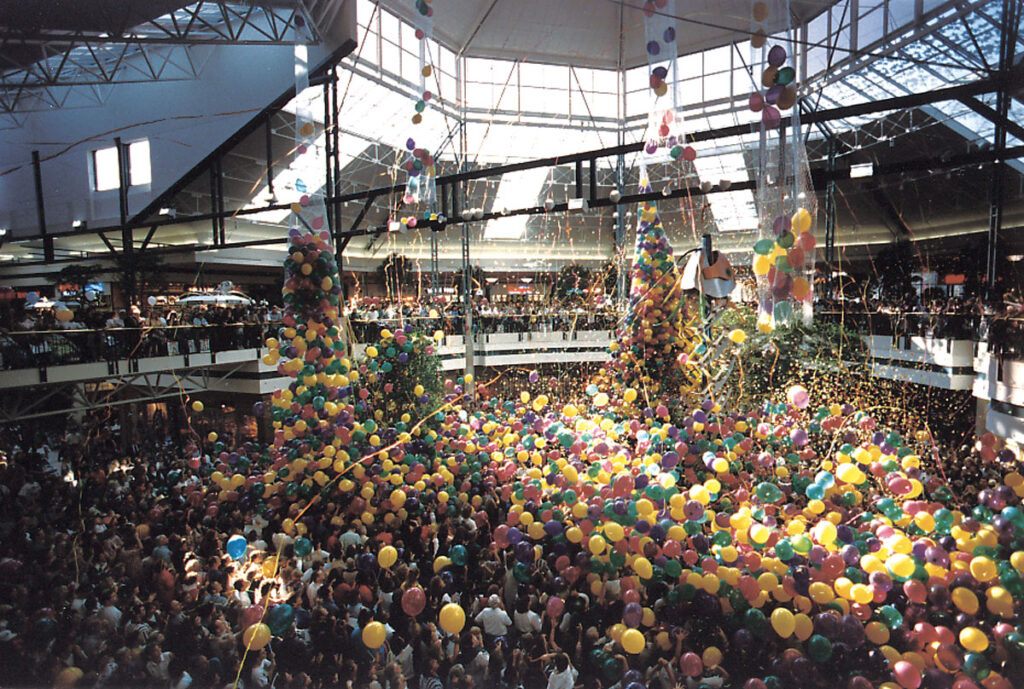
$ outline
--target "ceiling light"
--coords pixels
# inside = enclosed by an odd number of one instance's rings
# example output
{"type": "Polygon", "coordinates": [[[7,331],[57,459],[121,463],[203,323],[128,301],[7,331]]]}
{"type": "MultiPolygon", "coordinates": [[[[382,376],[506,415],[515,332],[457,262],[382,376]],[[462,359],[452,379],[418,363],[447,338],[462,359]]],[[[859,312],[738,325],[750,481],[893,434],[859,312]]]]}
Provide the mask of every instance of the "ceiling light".
{"type": "Polygon", "coordinates": [[[493,284],[497,282],[499,278],[493,277],[488,277],[484,280],[489,284],[493,284]]]}
{"type": "Polygon", "coordinates": [[[532,277],[523,277],[519,279],[521,280],[520,281],[526,284],[532,283],[533,279],[532,277]]]}
{"type": "Polygon", "coordinates": [[[1019,262],[1024,260],[1024,255],[1018,254],[1008,255],[1007,260],[1011,262],[1019,262]]]}
{"type": "Polygon", "coordinates": [[[81,219],[75,219],[72,223],[72,228],[77,229],[81,229],[86,227],[86,221],[81,219]]]}
{"type": "Polygon", "coordinates": [[[621,197],[621,192],[617,189],[613,189],[609,194],[609,200],[613,203],[618,203],[621,197]]]}

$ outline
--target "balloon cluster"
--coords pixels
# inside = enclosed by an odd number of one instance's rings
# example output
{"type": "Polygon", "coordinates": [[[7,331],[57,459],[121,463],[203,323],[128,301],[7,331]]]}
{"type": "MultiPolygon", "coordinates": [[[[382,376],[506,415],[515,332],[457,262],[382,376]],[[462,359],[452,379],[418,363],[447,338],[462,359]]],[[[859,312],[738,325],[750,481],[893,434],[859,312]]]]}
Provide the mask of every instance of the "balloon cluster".
{"type": "MultiPolygon", "coordinates": [[[[768,52],[766,60],[767,64],[761,74],[761,84],[765,91],[754,91],[749,98],[749,107],[752,112],[760,112],[764,126],[770,128],[778,126],[781,120],[780,110],[788,110],[795,105],[797,97],[795,81],[796,74],[794,68],[785,64],[788,56],[784,47],[780,45],[773,45],[768,52]]],[[[751,44],[754,49],[762,49],[767,41],[767,31],[763,25],[769,14],[769,8],[766,2],[757,2],[753,4],[752,14],[754,22],[760,26],[752,33],[751,44]]]]}
{"type": "Polygon", "coordinates": [[[808,261],[812,260],[816,242],[812,229],[813,217],[809,211],[799,207],[791,216],[781,215],[775,218],[772,224],[774,236],[760,239],[753,245],[754,255],[752,268],[755,275],[769,286],[770,292],[760,304],[758,326],[764,333],[772,329],[772,321],[787,321],[793,313],[793,302],[805,302],[813,299],[813,287],[808,278],[798,274],[805,269],[808,261]]]}
{"type": "Polygon", "coordinates": [[[690,361],[690,356],[702,354],[705,346],[698,332],[684,324],[685,311],[682,291],[679,286],[679,272],[673,257],[673,249],[668,240],[655,204],[648,202],[640,205],[638,212],[638,228],[628,308],[615,342],[610,345],[617,382],[623,390],[641,386],[651,394],[677,394],[681,388],[688,389],[701,380],[701,373],[690,361]]]}
{"type": "MultiPolygon", "coordinates": [[[[406,192],[403,196],[403,204],[410,205],[422,202],[431,203],[435,200],[436,186],[436,172],[435,161],[428,149],[417,147],[414,138],[409,138],[406,142],[408,157],[403,166],[407,176],[406,192]]],[[[394,229],[402,230],[417,227],[418,219],[414,214],[398,219],[399,227],[394,229]]],[[[423,215],[423,220],[437,220],[437,215],[427,210],[423,215]]]]}

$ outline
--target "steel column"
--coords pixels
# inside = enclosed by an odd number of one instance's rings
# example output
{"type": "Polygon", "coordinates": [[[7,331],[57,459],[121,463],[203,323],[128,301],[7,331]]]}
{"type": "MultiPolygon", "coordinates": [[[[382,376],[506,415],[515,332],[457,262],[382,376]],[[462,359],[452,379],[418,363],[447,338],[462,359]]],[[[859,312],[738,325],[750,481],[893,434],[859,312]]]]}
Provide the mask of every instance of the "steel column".
{"type": "Polygon", "coordinates": [[[32,152],[32,161],[36,201],[37,218],[39,233],[43,236],[44,252],[44,260],[48,263],[54,261],[54,253],[53,238],[48,235],[45,213],[45,203],[44,192],[42,184],[40,152],[36,150],[32,152]]]}

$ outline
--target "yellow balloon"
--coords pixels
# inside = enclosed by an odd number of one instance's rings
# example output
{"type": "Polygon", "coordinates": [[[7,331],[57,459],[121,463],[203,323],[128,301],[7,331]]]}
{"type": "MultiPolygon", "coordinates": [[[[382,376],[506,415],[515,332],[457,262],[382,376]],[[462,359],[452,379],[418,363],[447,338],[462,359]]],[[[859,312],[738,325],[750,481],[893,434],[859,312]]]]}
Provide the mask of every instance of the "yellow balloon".
{"type": "Polygon", "coordinates": [[[961,646],[970,651],[981,653],[988,649],[989,641],[985,633],[975,627],[964,627],[959,634],[959,639],[961,646]]]}
{"type": "Polygon", "coordinates": [[[954,589],[951,595],[951,599],[956,607],[963,612],[969,615],[975,615],[979,608],[979,603],[976,595],[968,589],[961,587],[954,589]]]}
{"type": "Polygon", "coordinates": [[[995,564],[991,559],[983,556],[979,556],[972,559],[970,563],[970,572],[978,581],[985,582],[989,581],[997,576],[997,572],[995,564]]]}
{"type": "Polygon", "coordinates": [[[246,647],[251,650],[259,650],[265,647],[271,641],[271,631],[267,625],[263,623],[254,623],[244,630],[242,639],[246,647]]]}
{"type": "Polygon", "coordinates": [[[729,334],[729,338],[733,343],[740,344],[746,340],[747,336],[744,330],[737,329],[733,329],[729,334]]]}
{"type": "Polygon", "coordinates": [[[719,665],[721,663],[723,656],[721,651],[716,646],[710,646],[704,650],[702,654],[702,659],[703,663],[706,667],[719,665]]]}
{"type": "Polygon", "coordinates": [[[361,636],[364,645],[372,649],[380,648],[384,643],[386,639],[386,629],[382,623],[376,621],[372,621],[367,624],[362,631],[361,636]]]}
{"type": "Polygon", "coordinates": [[[873,643],[877,645],[881,645],[885,644],[889,641],[890,635],[888,628],[882,623],[877,621],[873,621],[865,624],[865,636],[873,643]]]}
{"type": "Polygon", "coordinates": [[[397,561],[398,555],[396,548],[387,544],[386,546],[382,547],[378,553],[378,562],[380,566],[386,569],[391,567],[397,561]]]}
{"type": "Polygon", "coordinates": [[[633,562],[633,568],[642,579],[650,579],[653,575],[653,569],[649,560],[645,557],[640,556],[633,562]]]}
{"type": "Polygon", "coordinates": [[[442,607],[439,616],[439,622],[442,629],[450,634],[458,634],[464,627],[466,620],[465,612],[458,604],[450,603],[442,607]]]}
{"type": "Polygon", "coordinates": [[[809,212],[803,208],[799,208],[793,215],[791,219],[791,227],[794,232],[799,233],[806,232],[810,230],[813,218],[809,212]]]}
{"type": "Polygon", "coordinates": [[[799,613],[794,616],[794,632],[799,641],[806,641],[813,633],[813,622],[809,616],[804,613],[799,613]]]}
{"type": "Polygon", "coordinates": [[[203,402],[197,400],[192,402],[192,407],[193,411],[197,412],[201,412],[204,410],[204,406],[203,402]]]}
{"type": "Polygon", "coordinates": [[[610,522],[604,527],[605,535],[613,542],[617,542],[623,540],[624,536],[624,530],[622,526],[614,522],[610,522]]]}
{"type": "Polygon", "coordinates": [[[643,651],[646,645],[646,641],[644,636],[639,630],[633,629],[627,629],[622,634],[620,642],[626,652],[630,654],[638,654],[643,651]]]}
{"type": "Polygon", "coordinates": [[[588,548],[593,555],[599,555],[604,552],[606,545],[605,539],[601,535],[593,534],[588,541],[588,548]]]}
{"type": "Polygon", "coordinates": [[[781,607],[775,609],[772,613],[770,619],[772,627],[781,638],[788,638],[795,632],[796,626],[795,618],[792,612],[786,608],[781,607]]]}

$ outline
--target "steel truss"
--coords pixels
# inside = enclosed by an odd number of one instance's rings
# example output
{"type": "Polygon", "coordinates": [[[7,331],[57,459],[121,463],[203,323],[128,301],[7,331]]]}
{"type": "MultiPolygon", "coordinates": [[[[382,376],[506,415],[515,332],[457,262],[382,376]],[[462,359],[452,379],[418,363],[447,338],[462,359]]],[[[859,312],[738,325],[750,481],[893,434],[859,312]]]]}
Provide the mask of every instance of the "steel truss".
{"type": "Polygon", "coordinates": [[[17,114],[56,108],[98,106],[105,102],[113,85],[197,79],[215,45],[292,45],[319,42],[319,27],[333,20],[343,0],[303,0],[293,3],[262,1],[249,2],[200,0],[188,6],[141,23],[120,34],[91,31],[22,31],[0,28],[0,114],[16,118],[17,114]]]}

